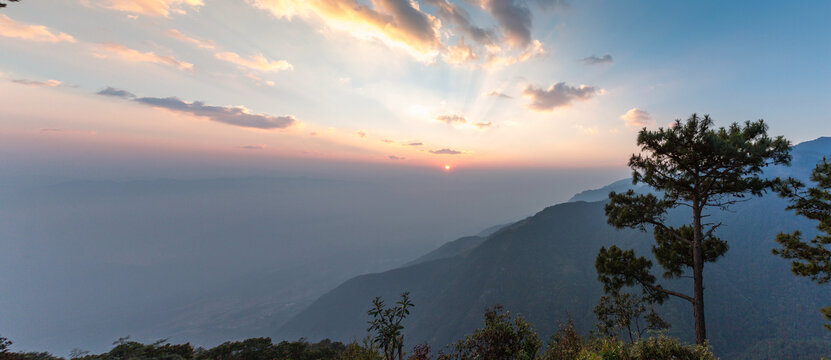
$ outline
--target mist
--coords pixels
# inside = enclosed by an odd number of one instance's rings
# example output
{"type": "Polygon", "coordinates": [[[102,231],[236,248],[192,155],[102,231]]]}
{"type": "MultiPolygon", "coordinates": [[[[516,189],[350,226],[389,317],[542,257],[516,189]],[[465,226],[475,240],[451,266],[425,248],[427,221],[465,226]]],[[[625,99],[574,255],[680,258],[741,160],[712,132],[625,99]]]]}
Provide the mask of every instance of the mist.
{"type": "Polygon", "coordinates": [[[223,165],[175,167],[176,161],[110,163],[77,161],[68,165],[27,162],[25,168],[8,159],[0,180],[0,288],[0,327],[19,350],[34,350],[65,354],[75,348],[99,352],[107,350],[115,339],[124,335],[143,342],[166,338],[176,343],[190,342],[196,346],[212,346],[225,341],[256,336],[273,336],[275,329],[322,294],[355,275],[395,268],[457,237],[475,234],[489,227],[519,220],[551,205],[568,200],[576,192],[604,185],[628,175],[624,168],[574,169],[442,169],[371,164],[277,161],[258,166],[223,165]]]}

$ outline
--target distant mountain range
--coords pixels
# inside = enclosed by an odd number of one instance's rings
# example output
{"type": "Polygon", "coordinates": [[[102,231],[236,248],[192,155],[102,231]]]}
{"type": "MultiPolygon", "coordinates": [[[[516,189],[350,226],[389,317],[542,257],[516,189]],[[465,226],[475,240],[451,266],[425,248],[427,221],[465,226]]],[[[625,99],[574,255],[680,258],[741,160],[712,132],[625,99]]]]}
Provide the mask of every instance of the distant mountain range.
{"type": "MultiPolygon", "coordinates": [[[[606,224],[604,201],[609,191],[622,191],[632,187],[631,180],[621,180],[606,187],[577,194],[569,202],[549,207],[530,217],[512,224],[495,227],[496,232],[456,239],[398,269],[354,277],[327,293],[275,331],[278,338],[296,338],[349,340],[365,336],[370,302],[377,295],[394,302],[402,291],[410,291],[416,307],[405,323],[408,345],[428,342],[437,350],[482,326],[484,309],[498,303],[530,320],[543,338],[548,336],[570,316],[580,331],[588,334],[596,320],[591,310],[603,292],[594,268],[595,257],[600,247],[616,244],[624,248],[634,248],[640,254],[650,256],[651,234],[632,230],[617,230],[606,224]]],[[[788,262],[770,254],[777,232],[799,230],[808,234],[815,233],[814,224],[785,211],[787,203],[773,194],[735,205],[729,212],[712,212],[713,219],[725,222],[718,235],[729,242],[730,250],[724,258],[705,268],[705,302],[709,337],[717,353],[725,359],[742,358],[744,352],[774,343],[789,344],[797,350],[800,342],[828,343],[831,350],[831,334],[823,329],[818,309],[831,301],[831,286],[819,286],[790,274],[788,262]]],[[[825,155],[831,155],[831,138],[825,137],[794,146],[792,167],[770,169],[768,174],[806,179],[814,165],[825,155]]],[[[672,323],[671,334],[692,342],[692,310],[687,303],[671,300],[657,310],[672,323]]],[[[664,283],[668,287],[688,292],[691,287],[690,280],[683,279],[664,283]]],[[[670,219],[680,224],[690,217],[682,208],[669,214],[670,219]]],[[[795,352],[783,355],[796,359],[800,356],[795,352]]],[[[637,191],[649,190],[638,186],[637,191]]]]}

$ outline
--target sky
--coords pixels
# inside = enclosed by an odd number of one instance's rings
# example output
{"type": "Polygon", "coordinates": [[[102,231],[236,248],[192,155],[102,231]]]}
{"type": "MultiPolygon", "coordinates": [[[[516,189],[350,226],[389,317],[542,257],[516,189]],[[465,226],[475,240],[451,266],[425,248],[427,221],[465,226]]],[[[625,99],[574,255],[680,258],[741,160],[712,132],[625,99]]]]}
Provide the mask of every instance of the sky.
{"type": "Polygon", "coordinates": [[[275,326],[350,276],[397,267],[453,239],[523,218],[581,192],[625,178],[638,130],[660,128],[694,113],[710,114],[718,126],[765,118],[771,135],[783,135],[794,143],[831,135],[831,1],[786,2],[527,0],[75,0],[0,2],[0,76],[0,334],[14,340],[16,348],[67,354],[75,347],[102,352],[121,335],[147,342],[170,336],[171,341],[213,345],[235,338],[273,335],[275,326]]]}
{"type": "Polygon", "coordinates": [[[0,11],[0,134],[7,171],[25,172],[63,157],[89,162],[122,161],[150,156],[213,164],[292,162],[358,163],[427,168],[560,168],[621,167],[634,149],[634,134],[643,127],[659,127],[695,112],[712,114],[719,125],[763,118],[771,125],[771,132],[798,142],[831,133],[829,92],[831,45],[831,4],[823,1],[730,3],[717,2],[514,0],[331,0],[309,1],[277,0],[58,0],[11,3],[0,11]]]}

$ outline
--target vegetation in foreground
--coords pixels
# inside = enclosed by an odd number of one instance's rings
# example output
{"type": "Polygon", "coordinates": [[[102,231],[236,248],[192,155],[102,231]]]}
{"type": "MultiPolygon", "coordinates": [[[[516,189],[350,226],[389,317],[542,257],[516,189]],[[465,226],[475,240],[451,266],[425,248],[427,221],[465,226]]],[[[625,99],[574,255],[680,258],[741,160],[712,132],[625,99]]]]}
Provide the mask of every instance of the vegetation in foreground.
{"type": "MultiPolygon", "coordinates": [[[[325,340],[313,344],[303,339],[292,342],[272,343],[271,338],[253,338],[241,341],[227,342],[210,349],[196,348],[189,344],[170,344],[164,339],[146,345],[123,337],[113,343],[114,347],[107,353],[92,355],[80,350],[73,351],[69,359],[90,360],[132,360],[155,359],[180,360],[269,360],[273,359],[308,360],[430,360],[470,360],[474,359],[497,360],[627,360],[649,359],[706,360],[717,359],[707,346],[682,344],[679,340],[659,334],[649,337],[644,337],[629,343],[615,337],[581,337],[571,321],[561,325],[559,330],[544,345],[534,328],[520,316],[513,316],[498,305],[485,311],[485,325],[463,339],[440,350],[434,355],[429,346],[424,344],[416,345],[408,354],[401,350],[398,342],[385,343],[387,335],[403,340],[402,334],[385,333],[384,327],[373,327],[375,332],[360,341],[355,340],[347,344],[325,340]],[[391,348],[385,350],[384,343],[391,348]]],[[[65,360],[48,353],[8,353],[9,342],[4,339],[0,360],[65,360]]],[[[390,328],[397,328],[401,324],[390,323],[390,328]]],[[[390,309],[396,310],[401,308],[397,306],[390,309]]]]}

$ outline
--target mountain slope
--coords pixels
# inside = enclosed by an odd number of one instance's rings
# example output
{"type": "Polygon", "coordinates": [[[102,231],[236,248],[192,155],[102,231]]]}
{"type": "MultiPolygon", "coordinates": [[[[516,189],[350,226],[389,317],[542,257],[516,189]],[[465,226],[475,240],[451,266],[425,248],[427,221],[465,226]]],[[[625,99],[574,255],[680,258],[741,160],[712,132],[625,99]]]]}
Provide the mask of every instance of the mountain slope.
{"type": "MultiPolygon", "coordinates": [[[[310,337],[348,340],[365,335],[368,308],[372,298],[379,295],[391,302],[403,291],[410,291],[416,307],[405,324],[409,345],[426,341],[435,347],[458,339],[482,324],[482,311],[493,304],[501,304],[511,311],[520,313],[535,325],[541,336],[547,336],[570,315],[580,331],[589,332],[595,320],[592,310],[602,292],[593,264],[599,247],[615,244],[624,248],[635,248],[639,254],[649,255],[651,234],[631,230],[616,230],[607,225],[602,203],[577,201],[553,206],[496,232],[467,254],[418,264],[378,274],[363,275],[348,281],[325,295],[279,329],[278,335],[285,338],[310,337]]],[[[831,299],[831,287],[821,287],[789,274],[789,263],[770,254],[776,232],[800,229],[811,234],[815,225],[784,211],[787,202],[770,195],[736,205],[731,212],[713,212],[713,220],[726,223],[718,234],[729,242],[731,249],[722,260],[705,268],[705,302],[710,339],[717,352],[726,359],[768,339],[804,339],[828,336],[822,328],[817,310],[831,299]]],[[[671,300],[658,310],[673,324],[672,334],[692,341],[691,308],[681,301],[671,300]]],[[[801,161],[792,169],[778,169],[802,177],[822,154],[831,153],[831,145],[820,140],[795,148],[795,158],[801,161]]],[[[691,287],[688,280],[676,280],[665,286],[687,292],[691,287]]],[[[683,209],[670,214],[670,218],[679,222],[689,217],[683,209]]]]}

